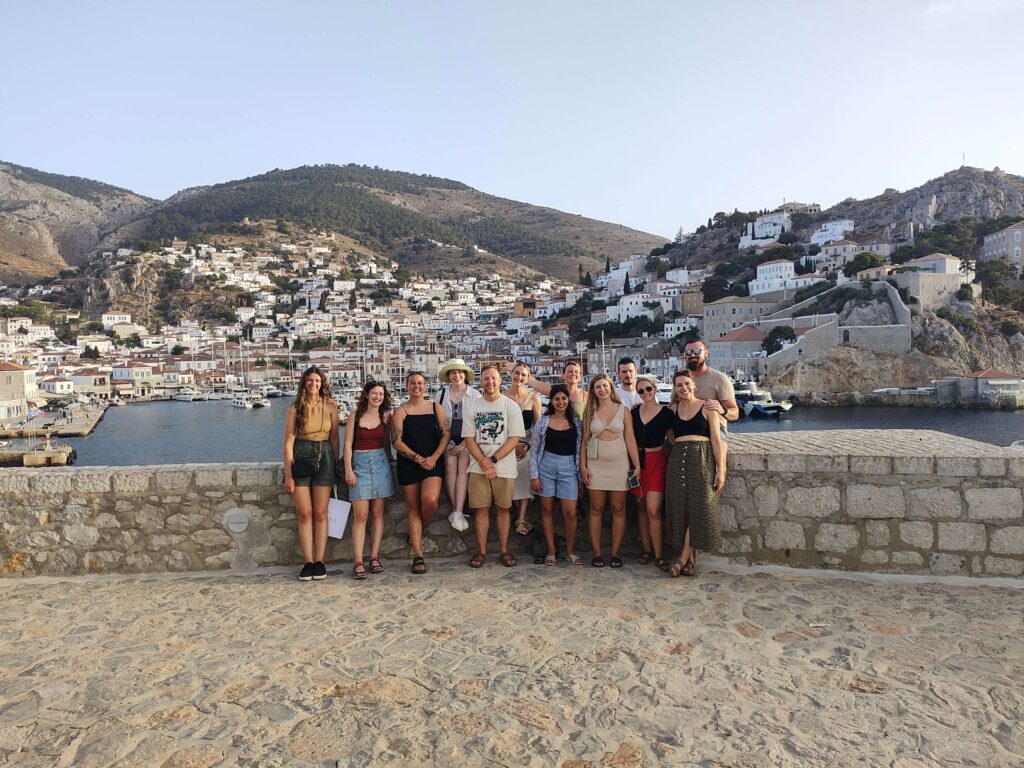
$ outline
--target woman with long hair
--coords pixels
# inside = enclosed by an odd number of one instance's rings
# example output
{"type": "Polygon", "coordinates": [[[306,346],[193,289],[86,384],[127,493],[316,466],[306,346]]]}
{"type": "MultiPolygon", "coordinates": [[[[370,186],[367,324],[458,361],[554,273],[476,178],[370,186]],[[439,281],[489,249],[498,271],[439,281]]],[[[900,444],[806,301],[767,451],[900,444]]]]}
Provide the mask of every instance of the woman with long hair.
{"type": "Polygon", "coordinates": [[[633,432],[633,424],[620,400],[610,376],[598,373],[591,381],[583,417],[582,447],[580,453],[580,473],[589,491],[588,529],[593,553],[592,567],[604,567],[601,546],[603,515],[606,506],[610,506],[612,511],[611,568],[619,568],[623,565],[619,553],[626,529],[625,503],[631,475],[640,464],[633,432]]]}
{"type": "Polygon", "coordinates": [[[313,365],[301,374],[296,397],[287,412],[283,445],[284,485],[294,500],[298,540],[304,563],[298,578],[303,581],[326,579],[325,558],[328,534],[327,509],[336,480],[334,470],[339,453],[338,406],[331,396],[328,377],[313,365]]]}
{"type": "Polygon", "coordinates": [[[447,382],[440,392],[439,402],[443,407],[447,421],[451,428],[451,439],[444,457],[444,480],[446,493],[452,506],[448,519],[454,529],[461,532],[468,529],[469,523],[464,511],[468,490],[468,471],[470,456],[463,441],[461,431],[464,408],[471,401],[482,396],[480,392],[467,383],[474,378],[474,371],[460,358],[452,358],[439,370],[438,377],[441,382],[447,382]]]}
{"type": "Polygon", "coordinates": [[[390,443],[388,439],[388,430],[390,419],[391,397],[384,383],[370,380],[364,384],[355,410],[349,415],[345,426],[344,455],[345,481],[349,488],[349,499],[352,505],[353,578],[363,581],[367,576],[367,565],[362,561],[368,515],[372,515],[371,547],[368,562],[369,573],[379,573],[383,571],[379,553],[384,530],[383,513],[386,499],[393,495],[395,490],[390,464],[390,443]]]}
{"type": "Polygon", "coordinates": [[[695,382],[690,372],[685,370],[674,373],[673,386],[676,399],[671,408],[673,415],[673,445],[667,468],[666,543],[681,552],[679,556],[671,565],[669,572],[672,577],[694,575],[697,550],[721,550],[722,542],[719,497],[724,487],[726,476],[725,448],[720,429],[720,415],[712,409],[703,408],[703,401],[695,396],[695,382]]]}
{"type": "Polygon", "coordinates": [[[672,425],[672,412],[657,401],[656,380],[652,374],[642,374],[637,378],[636,391],[642,403],[632,409],[631,414],[640,462],[639,486],[631,490],[638,499],[638,519],[643,550],[638,562],[642,565],[649,563],[653,554],[656,565],[663,571],[669,571],[669,563],[663,556],[663,544],[661,514],[664,497],[667,461],[667,451],[664,444],[672,425]]]}
{"type": "Polygon", "coordinates": [[[520,442],[515,451],[518,473],[513,492],[513,503],[517,507],[518,515],[515,525],[516,534],[526,536],[533,530],[527,519],[527,510],[533,495],[531,487],[530,458],[531,427],[541,417],[541,406],[540,399],[536,392],[526,386],[530,376],[530,367],[525,363],[521,362],[516,364],[511,373],[512,385],[503,393],[508,397],[521,409],[526,436],[520,442]]]}
{"type": "Polygon", "coordinates": [[[544,560],[546,566],[556,565],[556,549],[553,511],[555,498],[559,500],[565,533],[567,558],[572,565],[581,565],[582,560],[575,552],[575,544],[577,521],[577,504],[579,493],[579,461],[582,426],[571,407],[568,390],[563,384],[552,385],[547,409],[533,430],[530,458],[531,488],[540,498],[542,525],[547,545],[547,554],[544,560]]]}
{"type": "MultiPolygon", "coordinates": [[[[583,370],[581,364],[571,359],[564,364],[562,374],[563,382],[568,391],[571,406],[575,412],[577,418],[582,418],[589,392],[581,386],[583,378],[583,370]]],[[[526,384],[542,395],[550,397],[551,389],[553,385],[545,383],[530,375],[526,384]]],[[[504,364],[504,370],[510,374],[516,366],[516,363],[507,360],[504,364]]]]}
{"type": "Polygon", "coordinates": [[[392,443],[398,455],[397,467],[398,481],[402,487],[407,507],[408,534],[413,553],[412,570],[414,574],[424,574],[427,570],[422,550],[422,535],[424,529],[437,510],[444,469],[441,459],[449,442],[450,432],[443,407],[426,399],[426,377],[421,371],[411,371],[406,378],[407,400],[397,408],[391,420],[392,443]]]}

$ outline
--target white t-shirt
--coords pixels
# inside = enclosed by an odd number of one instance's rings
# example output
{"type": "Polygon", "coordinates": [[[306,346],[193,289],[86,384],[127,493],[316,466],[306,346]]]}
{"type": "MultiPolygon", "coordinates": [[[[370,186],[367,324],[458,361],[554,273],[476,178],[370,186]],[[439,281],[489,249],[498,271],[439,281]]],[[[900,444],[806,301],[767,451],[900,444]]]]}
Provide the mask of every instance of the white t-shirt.
{"type": "Polygon", "coordinates": [[[642,404],[641,396],[635,391],[626,391],[620,385],[616,387],[616,391],[623,405],[625,405],[627,409],[632,409],[634,406],[642,404]]]}
{"type": "MultiPolygon", "coordinates": [[[[485,456],[492,457],[507,440],[512,437],[524,438],[526,434],[523,423],[522,411],[516,403],[502,394],[495,401],[488,401],[485,396],[464,402],[464,412],[462,430],[462,438],[473,437],[485,456]]],[[[510,452],[496,463],[495,467],[498,477],[515,479],[518,474],[517,462],[514,450],[510,452]]],[[[469,472],[484,474],[478,463],[470,454],[469,472]]]]}

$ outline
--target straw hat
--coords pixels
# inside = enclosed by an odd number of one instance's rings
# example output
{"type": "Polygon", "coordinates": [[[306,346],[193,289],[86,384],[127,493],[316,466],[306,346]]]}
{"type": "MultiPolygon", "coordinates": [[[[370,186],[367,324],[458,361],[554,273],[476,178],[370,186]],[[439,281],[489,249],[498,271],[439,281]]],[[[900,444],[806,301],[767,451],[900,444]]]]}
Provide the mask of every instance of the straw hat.
{"type": "Polygon", "coordinates": [[[444,364],[444,366],[439,370],[438,375],[439,380],[446,381],[449,373],[454,370],[462,370],[466,375],[466,382],[471,381],[475,375],[473,370],[466,363],[462,358],[452,358],[444,364]]]}

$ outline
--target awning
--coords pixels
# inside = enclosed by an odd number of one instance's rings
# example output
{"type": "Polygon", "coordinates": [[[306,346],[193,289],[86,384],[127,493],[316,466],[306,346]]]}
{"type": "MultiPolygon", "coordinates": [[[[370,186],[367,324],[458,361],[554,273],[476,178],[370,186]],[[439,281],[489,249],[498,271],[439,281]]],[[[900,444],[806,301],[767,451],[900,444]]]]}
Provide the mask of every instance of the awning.
{"type": "Polygon", "coordinates": [[[27,399],[28,403],[38,408],[47,405],[49,401],[44,397],[37,397],[35,398],[27,399]]]}

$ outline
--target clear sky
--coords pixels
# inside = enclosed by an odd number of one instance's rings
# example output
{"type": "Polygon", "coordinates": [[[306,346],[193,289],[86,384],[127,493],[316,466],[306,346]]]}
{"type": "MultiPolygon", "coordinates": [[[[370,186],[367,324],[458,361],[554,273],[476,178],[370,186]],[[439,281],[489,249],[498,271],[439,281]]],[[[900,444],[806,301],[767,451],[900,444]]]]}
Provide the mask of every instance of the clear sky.
{"type": "Polygon", "coordinates": [[[180,189],[306,164],[353,162],[456,179],[489,193],[624,224],[671,238],[679,226],[692,230],[718,210],[771,208],[786,199],[830,205],[848,196],[868,197],[890,187],[907,190],[960,165],[963,152],[969,165],[1024,174],[1024,104],[1020,48],[1024,0],[797,0],[712,2],[591,0],[492,2],[473,0],[316,1],[0,0],[5,35],[0,51],[0,159],[53,172],[90,177],[162,199],[180,189]]]}

